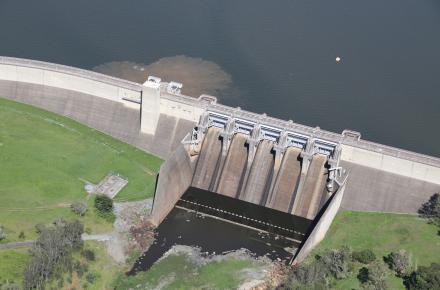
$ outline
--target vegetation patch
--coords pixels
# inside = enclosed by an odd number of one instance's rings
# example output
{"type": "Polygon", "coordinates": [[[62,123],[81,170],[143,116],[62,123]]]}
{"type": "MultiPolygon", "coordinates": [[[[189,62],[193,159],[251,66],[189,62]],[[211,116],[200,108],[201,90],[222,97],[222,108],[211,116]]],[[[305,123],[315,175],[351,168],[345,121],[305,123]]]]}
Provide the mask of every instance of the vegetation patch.
{"type": "MultiPolygon", "coordinates": [[[[96,184],[110,172],[117,172],[127,178],[129,182],[114,200],[127,201],[146,199],[153,196],[155,179],[162,160],[70,119],[27,105],[0,98],[0,189],[0,221],[2,227],[0,243],[5,243],[28,240],[37,240],[42,233],[52,227],[51,223],[55,220],[59,221],[77,219],[83,224],[85,233],[102,233],[112,230],[112,224],[94,207],[94,198],[89,198],[84,188],[85,183],[96,184]]],[[[110,289],[110,284],[120,268],[105,251],[104,245],[86,241],[86,247],[94,252],[72,252],[72,268],[60,275],[58,270],[53,270],[53,280],[44,278],[47,289],[84,289],[110,289]],[[95,260],[91,259],[95,254],[95,260]]],[[[0,289],[18,284],[22,288],[26,265],[33,259],[28,248],[0,250],[0,289]]]]}
{"type": "Polygon", "coordinates": [[[262,279],[265,274],[264,270],[266,266],[264,262],[256,260],[243,252],[232,253],[222,256],[207,257],[205,258],[201,256],[199,251],[183,246],[178,246],[179,250],[171,250],[170,253],[154,264],[150,270],[146,272],[140,272],[134,276],[126,276],[122,274],[114,281],[114,289],[237,289],[240,284],[249,279],[262,279]]]}
{"type": "Polygon", "coordinates": [[[303,289],[317,289],[321,287],[333,289],[405,289],[405,285],[412,285],[411,289],[436,289],[434,288],[418,288],[409,283],[415,283],[419,280],[429,286],[440,274],[437,264],[429,268],[432,263],[440,263],[440,243],[436,224],[414,215],[342,211],[337,215],[328,232],[326,237],[299,268],[293,269],[284,285],[289,285],[288,281],[297,280],[311,288],[299,288],[303,289]],[[341,252],[347,244],[352,250],[350,259],[341,252]],[[330,258],[331,263],[324,263],[330,258]],[[330,273],[323,276],[322,273],[330,273]],[[327,268],[326,264],[332,266],[327,268]]]}
{"type": "Polygon", "coordinates": [[[108,231],[111,226],[106,220],[98,217],[93,205],[93,200],[88,200],[84,187],[86,182],[97,183],[111,171],[116,171],[127,177],[130,183],[117,195],[116,200],[134,200],[152,197],[154,189],[155,177],[162,160],[72,120],[34,107],[0,98],[0,163],[3,167],[0,171],[0,218],[6,237],[0,243],[18,241],[21,231],[28,240],[38,238],[34,226],[39,223],[44,224],[49,223],[59,216],[68,219],[79,217],[72,210],[83,216],[80,221],[92,232],[108,231]],[[69,209],[72,204],[78,205],[78,202],[87,203],[88,211],[84,213],[84,208],[69,209]]]}

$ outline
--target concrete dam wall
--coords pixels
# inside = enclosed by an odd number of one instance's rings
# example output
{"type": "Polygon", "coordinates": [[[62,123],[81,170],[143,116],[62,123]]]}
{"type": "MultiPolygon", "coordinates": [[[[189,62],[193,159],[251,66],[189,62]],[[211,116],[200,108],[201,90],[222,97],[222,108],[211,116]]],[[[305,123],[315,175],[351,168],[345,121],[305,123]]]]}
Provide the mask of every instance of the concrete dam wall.
{"type": "MultiPolygon", "coordinates": [[[[311,216],[317,206],[310,206],[310,213],[298,209],[297,205],[305,203],[318,204],[318,199],[308,200],[302,192],[319,192],[319,183],[309,183],[304,175],[306,170],[301,161],[298,150],[291,146],[282,154],[276,154],[279,141],[275,140],[272,152],[266,152],[270,147],[267,142],[252,143],[246,130],[246,122],[256,123],[283,131],[295,133],[294,139],[315,139],[339,145],[341,149],[340,164],[350,173],[341,207],[350,210],[416,213],[421,203],[425,201],[434,193],[440,191],[440,159],[363,140],[358,132],[346,131],[338,134],[300,124],[217,104],[215,97],[205,96],[195,98],[182,95],[165,83],[146,82],[142,85],[85,70],[56,64],[16,58],[0,57],[0,97],[33,105],[68,117],[166,159],[180,146],[182,140],[199,122],[206,112],[213,114],[210,122],[217,123],[219,116],[225,119],[246,121],[230,138],[226,135],[212,145],[215,150],[213,156],[201,157],[209,163],[215,163],[215,167],[202,178],[197,181],[222,194],[266,203],[269,207],[311,216]],[[270,168],[271,173],[263,174],[255,169],[259,166],[270,168]],[[258,194],[249,196],[251,185],[258,194]]],[[[311,162],[311,172],[320,167],[311,162]]],[[[204,174],[199,166],[197,175],[204,174]]],[[[320,174],[318,169],[315,174],[320,174]]]]}
{"type": "MultiPolygon", "coordinates": [[[[440,159],[363,140],[360,133],[347,130],[339,134],[286,121],[218,104],[215,97],[203,95],[197,98],[181,95],[179,84],[163,82],[156,78],[149,78],[143,85],[72,67],[31,60],[4,57],[0,57],[0,96],[9,99],[39,107],[71,118],[128,143],[166,159],[159,173],[152,214],[154,224],[160,224],[189,187],[196,187],[219,196],[237,200],[241,203],[267,208],[301,220],[311,225],[307,233],[302,233],[297,240],[301,245],[294,261],[299,263],[325,235],[334,217],[340,208],[352,210],[406,213],[416,213],[421,204],[436,192],[440,192],[440,159]]],[[[268,225],[268,221],[261,221],[246,217],[256,225],[268,225]]],[[[241,216],[237,207],[233,214],[234,218],[241,216]]]]}

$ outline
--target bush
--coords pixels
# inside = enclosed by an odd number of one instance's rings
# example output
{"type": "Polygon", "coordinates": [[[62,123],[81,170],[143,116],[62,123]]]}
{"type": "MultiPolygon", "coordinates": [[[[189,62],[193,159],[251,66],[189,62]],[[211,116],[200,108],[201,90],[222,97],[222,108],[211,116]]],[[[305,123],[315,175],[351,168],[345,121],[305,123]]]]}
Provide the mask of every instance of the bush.
{"type": "Polygon", "coordinates": [[[56,218],[53,222],[53,226],[54,225],[57,227],[64,227],[67,223],[65,219],[61,217],[56,218]]]}
{"type": "Polygon", "coordinates": [[[315,262],[308,264],[303,264],[298,267],[294,268],[294,269],[291,274],[291,279],[293,283],[298,282],[302,284],[312,284],[318,282],[322,282],[325,278],[326,271],[324,267],[321,263],[315,261],[315,262]]]}
{"type": "Polygon", "coordinates": [[[318,258],[323,264],[330,274],[337,279],[345,278],[349,272],[350,268],[349,266],[351,258],[351,249],[345,246],[338,250],[331,250],[326,252],[319,257],[318,258]]]}
{"type": "Polygon", "coordinates": [[[25,235],[23,231],[21,231],[18,237],[20,239],[24,239],[25,237],[25,235]]]}
{"type": "Polygon", "coordinates": [[[48,227],[44,224],[38,223],[40,224],[36,224],[35,227],[36,233],[40,234],[42,232],[48,227]]]}
{"type": "Polygon", "coordinates": [[[352,254],[353,261],[354,260],[364,264],[368,264],[374,261],[376,258],[375,254],[370,250],[368,249],[366,250],[358,251],[354,251],[352,254]]]}
{"type": "Polygon", "coordinates": [[[410,265],[410,258],[406,251],[402,250],[398,251],[400,252],[391,252],[388,256],[384,257],[384,260],[392,270],[396,272],[397,276],[402,277],[404,276],[409,269],[410,265]]]}
{"type": "Polygon", "coordinates": [[[6,282],[5,284],[1,284],[0,282],[0,290],[20,290],[20,286],[18,284],[11,282],[6,282]]]}
{"type": "Polygon", "coordinates": [[[76,202],[72,203],[70,207],[71,207],[72,211],[76,214],[80,216],[84,216],[87,211],[87,205],[85,203],[81,202],[76,202]]]}
{"type": "Polygon", "coordinates": [[[113,200],[107,196],[105,195],[97,195],[95,198],[94,205],[96,209],[97,209],[99,213],[104,214],[112,211],[113,209],[113,200]]]}
{"type": "Polygon", "coordinates": [[[95,254],[92,250],[88,249],[81,251],[81,255],[89,261],[95,261],[95,254]]]}
{"type": "Polygon", "coordinates": [[[420,266],[417,271],[412,272],[405,280],[405,284],[407,289],[414,290],[440,289],[440,264],[432,263],[429,267],[424,266],[420,266]]]}
{"type": "Polygon", "coordinates": [[[363,289],[367,289],[384,290],[388,288],[386,281],[387,275],[387,270],[385,265],[381,262],[374,262],[368,266],[368,268],[364,267],[359,270],[357,277],[362,284],[363,289]]]}
{"type": "Polygon", "coordinates": [[[94,273],[89,272],[85,277],[88,283],[89,282],[91,284],[93,284],[95,281],[97,277],[96,276],[94,273]]]}
{"type": "Polygon", "coordinates": [[[430,220],[430,222],[434,223],[440,226],[440,194],[436,193],[430,197],[429,201],[428,201],[422,205],[422,206],[418,211],[421,216],[430,220]]]}
{"type": "Polygon", "coordinates": [[[6,234],[3,226],[1,224],[0,226],[0,241],[6,239],[6,234]]]}

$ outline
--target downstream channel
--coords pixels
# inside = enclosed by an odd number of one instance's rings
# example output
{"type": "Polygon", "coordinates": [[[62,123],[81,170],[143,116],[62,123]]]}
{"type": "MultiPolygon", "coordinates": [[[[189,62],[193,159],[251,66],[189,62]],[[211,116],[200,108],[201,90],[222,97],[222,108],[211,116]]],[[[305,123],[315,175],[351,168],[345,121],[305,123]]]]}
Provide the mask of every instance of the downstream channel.
{"type": "Polygon", "coordinates": [[[156,239],[154,243],[136,262],[128,274],[132,275],[140,271],[146,271],[174,245],[184,245],[197,247],[207,255],[224,253],[244,248],[248,250],[257,257],[266,256],[271,259],[286,262],[290,260],[304,238],[310,225],[311,221],[301,217],[291,215],[243,201],[196,188],[190,188],[182,197],[167,217],[156,230],[156,239]]]}

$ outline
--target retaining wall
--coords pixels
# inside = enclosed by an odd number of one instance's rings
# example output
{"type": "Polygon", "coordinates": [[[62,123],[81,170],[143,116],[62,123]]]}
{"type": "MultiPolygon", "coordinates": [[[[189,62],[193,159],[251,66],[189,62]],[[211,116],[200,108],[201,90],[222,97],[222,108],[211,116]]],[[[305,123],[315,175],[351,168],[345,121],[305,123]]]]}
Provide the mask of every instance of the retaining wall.
{"type": "Polygon", "coordinates": [[[183,144],[181,144],[161,167],[158,179],[151,216],[151,220],[155,225],[159,225],[172,209],[176,203],[187,189],[190,187],[195,167],[188,153],[183,144]]]}
{"type": "Polygon", "coordinates": [[[319,217],[317,222],[304,244],[301,246],[300,250],[296,255],[292,263],[293,264],[301,263],[313,248],[317,246],[324,238],[340,207],[344,194],[345,186],[342,186],[333,196],[329,202],[326,208],[323,208],[321,217],[319,217]]]}

